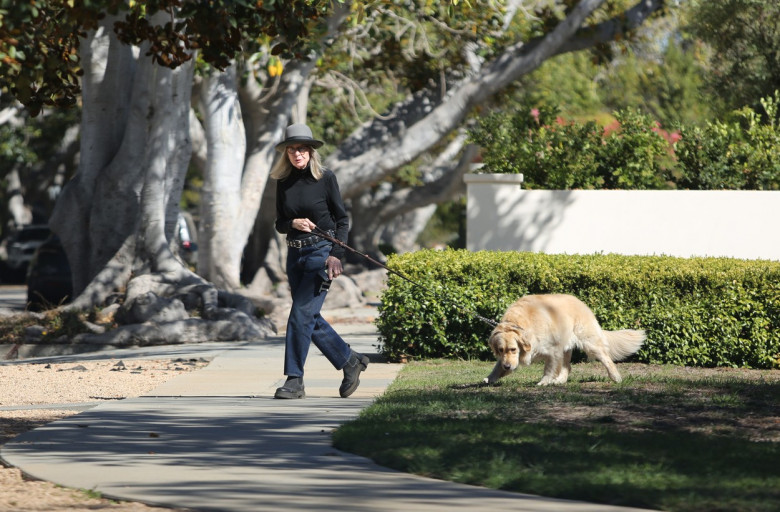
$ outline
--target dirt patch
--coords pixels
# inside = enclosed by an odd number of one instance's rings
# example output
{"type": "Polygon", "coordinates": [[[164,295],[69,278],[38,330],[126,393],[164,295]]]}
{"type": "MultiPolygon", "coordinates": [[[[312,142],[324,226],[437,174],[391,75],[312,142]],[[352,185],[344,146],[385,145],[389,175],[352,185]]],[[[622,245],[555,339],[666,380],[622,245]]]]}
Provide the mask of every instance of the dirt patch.
{"type": "MultiPolygon", "coordinates": [[[[18,435],[55,420],[77,414],[84,408],[102,402],[142,396],[167,380],[187,372],[206,366],[209,362],[204,359],[135,359],[126,361],[112,359],[96,361],[83,361],[63,363],[17,363],[0,366],[0,446],[18,435]]],[[[72,512],[103,510],[126,512],[170,511],[170,508],[151,507],[140,503],[108,500],[85,491],[63,488],[52,483],[28,479],[18,469],[0,466],[0,510],[12,510],[21,512],[62,510],[72,512]]]]}

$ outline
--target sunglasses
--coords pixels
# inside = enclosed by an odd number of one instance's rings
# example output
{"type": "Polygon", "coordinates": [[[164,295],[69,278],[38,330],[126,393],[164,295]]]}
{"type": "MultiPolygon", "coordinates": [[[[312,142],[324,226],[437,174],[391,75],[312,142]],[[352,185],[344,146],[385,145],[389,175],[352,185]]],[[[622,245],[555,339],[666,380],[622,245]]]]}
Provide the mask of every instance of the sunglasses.
{"type": "Polygon", "coordinates": [[[286,150],[288,154],[293,155],[299,152],[302,154],[308,152],[312,149],[308,146],[299,146],[295,147],[291,146],[287,146],[286,150]]]}

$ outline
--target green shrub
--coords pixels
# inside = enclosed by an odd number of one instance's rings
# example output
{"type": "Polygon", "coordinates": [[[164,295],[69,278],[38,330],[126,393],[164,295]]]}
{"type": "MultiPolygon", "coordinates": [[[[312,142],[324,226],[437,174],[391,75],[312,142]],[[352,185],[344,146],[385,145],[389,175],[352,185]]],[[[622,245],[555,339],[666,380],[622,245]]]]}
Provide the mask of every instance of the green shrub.
{"type": "Polygon", "coordinates": [[[780,107],[780,94],[776,93],[774,98],[762,100],[768,122],[764,123],[755,112],[747,108],[735,113],[735,121],[707,123],[702,127],[682,127],[679,139],[675,146],[675,153],[680,164],[681,175],[678,181],[678,188],[701,190],[716,189],[737,190],[780,190],[780,133],[775,121],[780,107]]]}
{"type": "Polygon", "coordinates": [[[388,266],[413,279],[418,287],[391,273],[381,299],[377,322],[384,354],[392,359],[411,358],[455,358],[488,360],[492,358],[486,342],[493,327],[473,314],[498,320],[510,304],[523,295],[538,293],[569,293],[578,297],[591,307],[604,329],[641,328],[647,330],[648,340],[632,360],[649,363],[713,367],[780,368],[780,262],[750,261],[725,258],[678,258],[662,256],[581,255],[548,255],[535,253],[447,250],[418,252],[390,256],[388,266]]]}
{"type": "Polygon", "coordinates": [[[615,113],[620,129],[608,133],[594,122],[578,123],[565,122],[557,116],[558,110],[541,106],[537,109],[525,108],[510,112],[498,112],[484,118],[470,133],[471,140],[485,148],[482,172],[524,174],[524,188],[535,189],[668,189],[674,163],[671,157],[671,146],[658,130],[657,123],[648,116],[637,111],[627,110],[615,113]]]}
{"type": "Polygon", "coordinates": [[[675,133],[666,133],[650,116],[631,109],[615,112],[616,130],[604,130],[594,122],[571,123],[560,120],[557,109],[543,106],[536,108],[526,107],[507,112],[498,112],[483,118],[469,133],[471,141],[484,148],[482,172],[524,174],[524,187],[531,189],[609,189],[780,190],[780,133],[777,121],[780,110],[780,91],[772,97],[761,100],[763,116],[749,108],[733,112],[730,120],[706,123],[702,126],[680,126],[675,133]]]}

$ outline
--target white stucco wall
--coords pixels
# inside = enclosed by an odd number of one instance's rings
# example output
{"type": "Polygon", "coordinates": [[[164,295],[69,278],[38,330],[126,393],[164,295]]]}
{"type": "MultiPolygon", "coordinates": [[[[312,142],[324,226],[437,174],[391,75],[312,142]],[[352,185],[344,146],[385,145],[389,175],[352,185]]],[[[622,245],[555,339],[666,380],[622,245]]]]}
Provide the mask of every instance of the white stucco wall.
{"type": "Polygon", "coordinates": [[[780,260],[780,191],[712,191],[522,190],[522,175],[465,175],[468,193],[467,214],[467,250],[524,251],[571,254],[615,253],[628,255],[719,256],[747,259],[763,259],[780,260]]]}

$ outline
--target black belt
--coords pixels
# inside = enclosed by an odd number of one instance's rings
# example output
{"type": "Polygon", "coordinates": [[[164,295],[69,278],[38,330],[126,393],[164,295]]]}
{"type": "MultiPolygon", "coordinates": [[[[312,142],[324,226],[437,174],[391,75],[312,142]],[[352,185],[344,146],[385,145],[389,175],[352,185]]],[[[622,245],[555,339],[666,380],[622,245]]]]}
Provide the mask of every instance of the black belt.
{"type": "MultiPolygon", "coordinates": [[[[296,248],[300,248],[308,246],[313,245],[325,239],[317,235],[313,235],[304,238],[294,239],[290,239],[288,238],[286,242],[288,247],[296,248]]],[[[326,233],[331,237],[335,237],[335,231],[329,229],[326,233]]]]}

